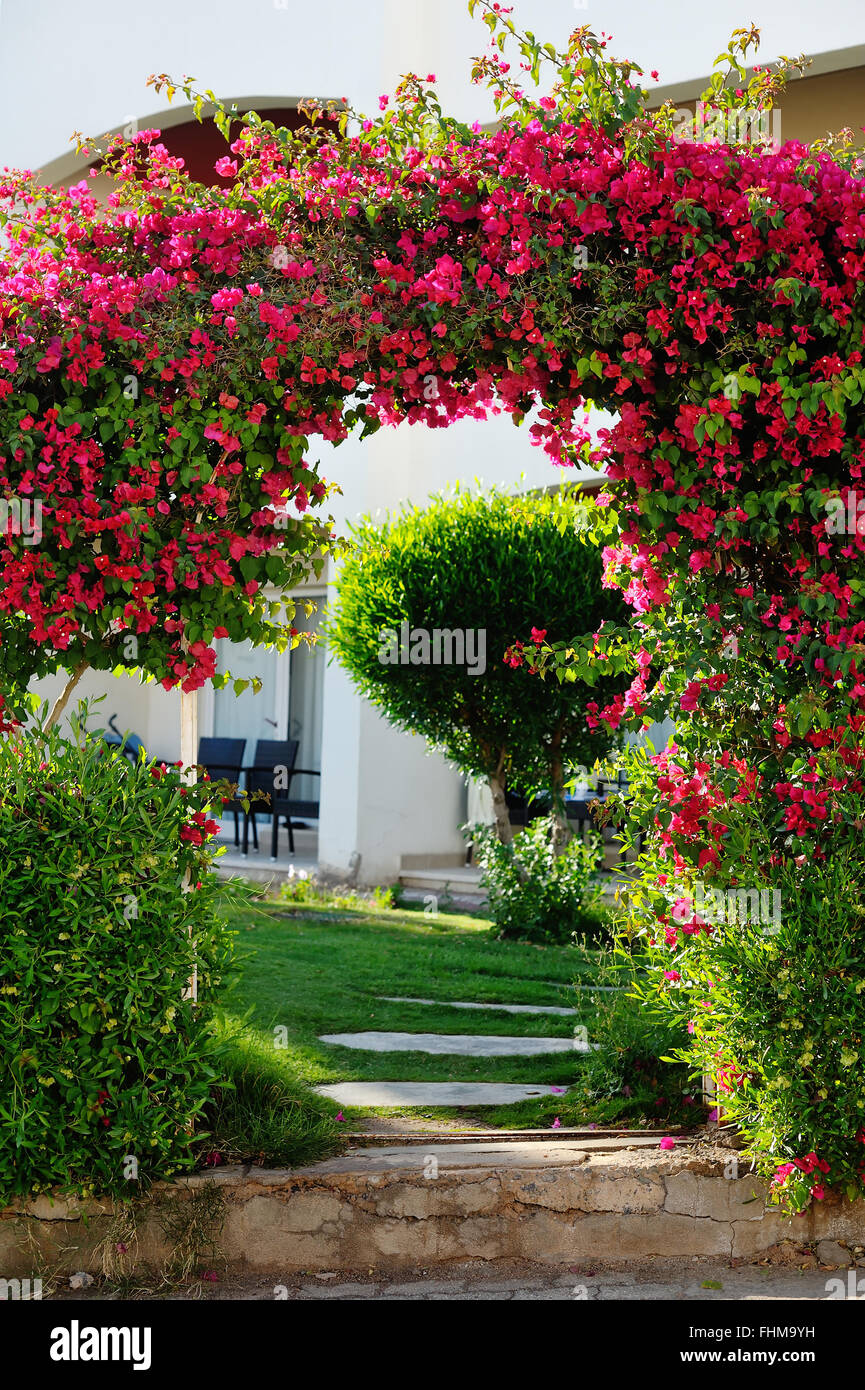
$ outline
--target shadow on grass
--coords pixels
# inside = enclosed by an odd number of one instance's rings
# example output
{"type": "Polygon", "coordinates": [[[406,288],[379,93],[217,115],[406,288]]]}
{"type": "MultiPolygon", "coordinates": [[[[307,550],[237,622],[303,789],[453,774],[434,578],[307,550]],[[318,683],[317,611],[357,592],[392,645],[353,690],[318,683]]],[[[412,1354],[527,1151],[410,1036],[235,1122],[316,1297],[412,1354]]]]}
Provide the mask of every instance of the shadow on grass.
{"type": "Polygon", "coordinates": [[[336,1121],[334,1107],[299,1081],[290,1080],[270,1050],[252,1034],[234,1035],[226,1044],[221,1067],[226,1084],[216,1087],[205,1118],[209,1135],[202,1147],[202,1166],[207,1167],[220,1163],[248,1163],[269,1167],[295,1167],[317,1161],[337,1152],[343,1147],[343,1134],[347,1126],[336,1121]]]}

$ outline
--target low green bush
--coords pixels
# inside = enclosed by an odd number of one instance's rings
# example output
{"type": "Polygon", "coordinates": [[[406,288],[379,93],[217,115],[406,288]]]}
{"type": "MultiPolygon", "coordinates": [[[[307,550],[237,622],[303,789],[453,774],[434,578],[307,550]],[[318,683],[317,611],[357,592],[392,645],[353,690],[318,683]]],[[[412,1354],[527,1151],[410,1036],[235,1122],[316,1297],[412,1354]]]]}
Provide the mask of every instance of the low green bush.
{"type": "Polygon", "coordinates": [[[605,950],[596,957],[594,967],[598,991],[582,990],[578,999],[592,1010],[588,1037],[593,1046],[583,1061],[568,1098],[568,1108],[579,1106],[600,1124],[641,1123],[651,1125],[693,1125],[706,1120],[699,1081],[689,1080],[687,1069],[669,1055],[687,1046],[688,1037],[685,1025],[644,1006],[635,988],[634,963],[626,954],[605,950]]]}
{"type": "Polygon", "coordinates": [[[738,1126],[758,1171],[770,1181],[773,1195],[790,1210],[802,1210],[812,1196],[821,1201],[830,1189],[861,1197],[865,1180],[865,920],[858,850],[848,845],[831,856],[767,866],[759,891],[732,890],[692,906],[692,895],[682,892],[650,939],[644,931],[634,943],[645,947],[651,973],[641,993],[690,1033],[689,1047],[674,1051],[685,1062],[716,1077],[722,1117],[738,1126]]]}
{"type": "Polygon", "coordinates": [[[488,912],[501,939],[520,939],[540,943],[563,943],[574,936],[593,937],[604,934],[600,908],[601,888],[592,882],[602,860],[601,838],[593,833],[586,841],[574,836],[558,854],[554,841],[556,827],[553,817],[538,817],[508,844],[500,842],[492,825],[471,827],[476,859],[488,897],[488,912]]]}
{"type": "Polygon", "coordinates": [[[607,726],[587,723],[586,701],[607,701],[626,688],[627,676],[591,672],[591,684],[579,679],[541,681],[532,674],[532,654],[542,642],[574,642],[576,633],[592,634],[605,622],[627,622],[627,611],[618,593],[603,586],[603,556],[595,531],[605,513],[591,499],[565,488],[546,494],[491,490],[435,494],[424,507],[412,506],[389,518],[365,518],[353,531],[354,546],[341,565],[325,628],[329,647],[359,690],[395,726],[420,735],[464,773],[488,781],[502,841],[508,838],[505,793],[545,790],[560,802],[571,770],[606,757],[616,740],[607,726]],[[519,642],[509,661],[504,655],[519,642]]]}
{"type": "Polygon", "coordinates": [[[0,1094],[0,1198],[50,1189],[130,1194],[195,1162],[193,1129],[218,1075],[218,1045],[211,1027],[212,1001],[231,959],[232,938],[217,912],[222,887],[210,868],[208,807],[217,795],[213,784],[187,788],[175,768],[129,762],[100,742],[85,739],[81,717],[71,740],[39,733],[8,736],[0,745],[0,1047],[4,1063],[0,1094]],[[187,988],[195,971],[198,1000],[193,1004],[187,988]]]}

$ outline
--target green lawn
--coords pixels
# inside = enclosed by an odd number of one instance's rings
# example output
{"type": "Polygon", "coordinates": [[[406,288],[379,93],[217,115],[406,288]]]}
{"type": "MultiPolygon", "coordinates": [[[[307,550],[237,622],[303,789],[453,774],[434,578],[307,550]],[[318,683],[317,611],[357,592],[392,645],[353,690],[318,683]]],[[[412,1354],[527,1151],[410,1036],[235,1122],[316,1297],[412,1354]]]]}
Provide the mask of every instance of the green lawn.
{"type": "Polygon", "coordinates": [[[573,948],[543,947],[491,940],[488,922],[466,916],[442,915],[436,919],[413,912],[393,911],[374,915],[323,909],[281,910],[268,907],[236,919],[244,961],[241,982],[231,1002],[237,1016],[252,1008],[249,1023],[263,1042],[277,1038],[288,1046],[274,1049],[291,1074],[313,1084],[345,1080],[473,1080],[566,1083],[573,1078],[575,1058],[571,1053],[536,1057],[475,1058],[418,1053],[376,1054],[319,1042],[322,1032],[389,1031],[531,1035],[571,1037],[574,1025],[588,1022],[588,1016],[522,1015],[385,1002],[378,995],[493,1002],[567,1005],[586,995],[570,989],[581,963],[573,948]]]}
{"type": "Polygon", "coordinates": [[[372,1113],[400,1113],[503,1127],[548,1127],[558,1115],[563,1126],[616,1122],[655,1123],[677,1118],[684,1077],[678,1068],[672,1084],[654,1079],[654,1060],[677,1041],[647,1026],[635,1006],[623,996],[573,989],[574,981],[591,984],[597,974],[598,951],[493,940],[487,919],[444,913],[435,918],[407,910],[373,912],[313,905],[287,906],[269,902],[244,905],[232,912],[242,966],[225,1008],[224,1031],[232,1039],[229,1061],[237,1092],[227,1094],[213,1121],[213,1145],[225,1155],[271,1163],[301,1163],[337,1150],[346,1131],[360,1129],[372,1113]],[[353,1111],[343,1105],[343,1123],[336,1123],[337,1106],[308,1089],[321,1083],[366,1080],[441,1081],[517,1081],[570,1088],[570,1093],[474,1111],[353,1111]],[[571,1037],[576,1024],[584,1024],[591,1042],[601,1038],[605,1058],[568,1051],[539,1056],[432,1056],[419,1052],[367,1052],[318,1041],[319,1034],[370,1031],[514,1034],[518,1036],[571,1037]],[[566,1005],[580,1010],[575,1016],[539,1015],[447,1008],[446,999],[513,1004],[566,1005]],[[384,1002],[384,994],[442,1000],[439,1006],[384,1002]],[[629,1097],[623,1094],[623,1078],[633,1082],[629,1097]]]}
{"type": "Polygon", "coordinates": [[[481,1058],[428,1055],[420,1052],[372,1053],[319,1042],[320,1033],[379,1031],[571,1036],[575,1025],[586,1025],[590,1041],[610,1030],[598,1013],[622,1007],[623,997],[572,989],[573,981],[593,982],[597,953],[568,946],[541,946],[494,940],[485,919],[449,914],[432,917],[419,912],[350,910],[308,905],[289,907],[269,903],[245,905],[232,913],[242,959],[239,979],[228,999],[224,1028],[235,1035],[231,1056],[238,1094],[228,1098],[214,1124],[214,1144],[231,1155],[285,1163],[302,1162],[334,1149],[345,1131],[360,1128],[371,1112],[344,1109],[345,1123],[335,1124],[336,1106],[305,1089],[315,1084],[347,1080],[510,1081],[573,1087],[571,1094],[478,1111],[405,1111],[414,1115],[452,1116],[507,1127],[548,1127],[559,1114],[562,1126],[615,1119],[632,1110],[636,1121],[654,1120],[651,1088],[631,1105],[618,1094],[615,1080],[607,1095],[596,1095],[586,1083],[586,1068],[597,1064],[574,1051],[530,1057],[481,1058]],[[442,1000],[563,1005],[579,1009],[577,1016],[527,1015],[383,1002],[381,994],[442,1000]]]}

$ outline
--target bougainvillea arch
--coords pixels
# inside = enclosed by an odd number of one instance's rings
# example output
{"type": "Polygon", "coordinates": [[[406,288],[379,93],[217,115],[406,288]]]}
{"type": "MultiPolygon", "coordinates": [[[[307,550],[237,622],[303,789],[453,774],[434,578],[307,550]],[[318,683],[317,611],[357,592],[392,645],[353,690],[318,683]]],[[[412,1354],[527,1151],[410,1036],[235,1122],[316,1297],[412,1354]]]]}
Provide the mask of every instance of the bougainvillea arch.
{"type": "MultiPolygon", "coordinates": [[[[0,557],[0,685],[13,712],[29,679],[59,666],[115,668],[131,635],[135,669],[192,690],[215,673],[213,637],[283,642],[293,638],[265,591],[286,588],[333,543],[313,443],[406,421],[434,428],[504,410],[558,463],[590,461],[610,475],[608,572],[635,610],[633,631],[601,632],[591,644],[533,651],[533,664],[561,672],[634,664],[629,693],[589,716],[621,726],[675,713],[678,737],[665,754],[644,763],[632,815],[650,830],[644,878],[632,894],[626,930],[650,952],[658,996],[690,1022],[696,1058],[721,1076],[726,1109],[740,1121],[794,1203],[841,1181],[858,1190],[865,1105],[865,1019],[856,1007],[865,974],[856,934],[861,863],[865,624],[858,499],[865,463],[862,273],[865,262],[865,186],[856,151],[789,144],[777,149],[677,141],[669,111],[648,117],[636,67],[605,57],[605,40],[577,29],[563,55],[516,31],[506,9],[478,0],[494,44],[475,75],[494,84],[502,125],[491,133],[442,116],[429,78],[408,77],[377,119],[353,126],[347,108],[290,133],[249,114],[218,170],[234,179],[228,190],[193,185],[150,130],[111,144],[103,159],[117,186],[105,208],[86,189],[42,190],[27,176],[7,174],[0,187],[6,243],[0,275],[0,487],[8,523],[0,557]],[[790,922],[710,920],[704,887],[714,903],[782,888],[790,922]],[[617,423],[594,439],[585,413],[588,402],[616,411],[617,423]],[[551,63],[550,95],[530,99],[520,87],[551,63]],[[19,524],[26,502],[40,503],[40,543],[19,524]],[[760,980],[762,1004],[750,1019],[741,981],[760,980]],[[514,37],[525,75],[511,75],[502,48],[514,37]],[[811,980],[828,1006],[807,1010],[811,980]],[[763,1046],[757,1013],[777,1044],[763,1046]]],[[[776,100],[784,75],[758,72],[748,85],[741,62],[752,35],[738,34],[708,94],[720,108],[776,100]]]]}

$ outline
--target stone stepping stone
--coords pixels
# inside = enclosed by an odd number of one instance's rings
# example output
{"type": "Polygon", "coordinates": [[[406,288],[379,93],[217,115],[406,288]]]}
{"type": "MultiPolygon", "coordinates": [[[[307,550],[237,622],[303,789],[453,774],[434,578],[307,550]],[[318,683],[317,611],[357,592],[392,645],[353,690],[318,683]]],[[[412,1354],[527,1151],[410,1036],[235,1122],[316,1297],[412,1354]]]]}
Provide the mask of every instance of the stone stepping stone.
{"type": "Polygon", "coordinates": [[[588,1052],[591,1046],[578,1038],[528,1037],[490,1035],[446,1035],[431,1033],[383,1032],[363,1032],[320,1035],[319,1040],[326,1043],[376,1052],[400,1052],[411,1051],[437,1055],[448,1054],[483,1057],[522,1055],[526,1056],[568,1052],[588,1052]]]}
{"type": "Polygon", "coordinates": [[[506,1083],[426,1082],[377,1081],[373,1082],[347,1082],[319,1085],[314,1088],[317,1093],[328,1097],[339,1105],[358,1108],[399,1107],[447,1107],[501,1105],[562,1093],[563,1088],[540,1085],[506,1083]]]}
{"type": "Polygon", "coordinates": [[[473,1002],[432,1000],[431,999],[393,996],[377,996],[378,999],[389,1002],[396,1002],[438,1006],[465,1009],[501,1011],[518,1014],[548,1014],[562,1016],[571,1016],[577,1013],[576,1009],[559,1006],[545,1006],[522,1004],[492,1003],[488,1002],[479,1003],[473,1002]]]}

